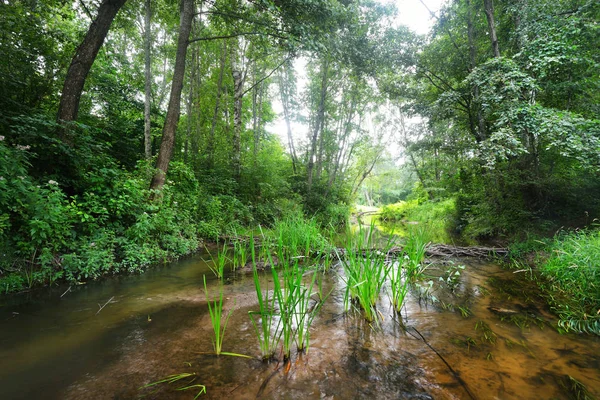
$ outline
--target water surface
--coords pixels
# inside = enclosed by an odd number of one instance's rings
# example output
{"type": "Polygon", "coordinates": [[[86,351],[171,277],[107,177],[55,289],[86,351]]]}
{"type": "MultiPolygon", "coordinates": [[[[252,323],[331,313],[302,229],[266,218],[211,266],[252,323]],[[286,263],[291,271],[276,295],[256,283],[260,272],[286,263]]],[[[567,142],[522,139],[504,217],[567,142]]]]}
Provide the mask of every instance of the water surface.
{"type": "MultiPolygon", "coordinates": [[[[193,399],[196,392],[174,390],[182,385],[162,385],[140,391],[144,385],[178,373],[194,373],[198,377],[193,384],[204,384],[208,388],[204,398],[327,399],[369,398],[388,399],[515,399],[568,398],[573,378],[585,385],[592,395],[600,398],[600,341],[598,337],[559,334],[551,327],[557,323],[529,285],[516,285],[523,277],[494,265],[473,260],[455,260],[454,264],[442,262],[432,265],[428,271],[434,284],[428,296],[416,289],[411,292],[400,317],[390,307],[387,295],[383,293],[378,307],[383,318],[379,326],[370,326],[356,313],[343,313],[341,269],[335,268],[324,276],[323,288],[331,294],[312,326],[309,354],[294,355],[290,367],[276,362],[266,364],[256,359],[261,353],[247,312],[258,308],[251,275],[229,274],[225,288],[226,309],[234,309],[225,337],[224,350],[257,357],[250,359],[212,355],[211,328],[201,277],[213,277],[201,254],[139,276],[117,277],[97,283],[39,291],[2,299],[0,305],[0,399],[135,399],[142,395],[150,399],[193,399]],[[447,269],[462,262],[466,267],[451,290],[438,279],[447,269]]],[[[209,286],[214,290],[216,280],[210,279],[209,286]]]]}

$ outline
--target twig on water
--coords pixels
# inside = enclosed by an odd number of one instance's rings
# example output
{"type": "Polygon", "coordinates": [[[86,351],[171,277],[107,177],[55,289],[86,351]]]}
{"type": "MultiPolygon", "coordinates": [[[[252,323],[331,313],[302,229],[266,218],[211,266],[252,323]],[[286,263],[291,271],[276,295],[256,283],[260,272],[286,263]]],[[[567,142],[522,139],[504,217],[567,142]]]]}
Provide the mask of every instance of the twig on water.
{"type": "MultiPolygon", "coordinates": [[[[472,392],[469,389],[466,383],[437,350],[430,345],[424,337],[415,327],[411,327],[419,336],[426,346],[430,348],[444,363],[457,380],[463,387],[469,396],[472,400],[476,400],[476,398],[472,392]]],[[[414,338],[418,340],[418,338],[411,334],[414,338]]],[[[411,333],[407,331],[409,334],[411,333]]]]}
{"type": "Polygon", "coordinates": [[[113,296],[103,305],[101,307],[99,303],[98,305],[100,308],[95,315],[98,315],[106,305],[108,305],[114,298],[114,296],[113,296]]]}
{"type": "Polygon", "coordinates": [[[69,288],[59,297],[61,298],[71,290],[71,286],[67,287],[69,288]]]}

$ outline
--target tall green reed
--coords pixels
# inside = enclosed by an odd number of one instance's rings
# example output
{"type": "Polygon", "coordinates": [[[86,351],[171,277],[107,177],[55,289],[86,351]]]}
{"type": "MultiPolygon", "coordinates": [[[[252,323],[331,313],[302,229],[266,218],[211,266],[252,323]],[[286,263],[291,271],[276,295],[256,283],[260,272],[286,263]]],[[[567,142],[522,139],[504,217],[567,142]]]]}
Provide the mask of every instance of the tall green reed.
{"type": "Polygon", "coordinates": [[[376,304],[380,293],[390,271],[390,264],[387,260],[386,256],[394,243],[394,236],[390,234],[380,250],[374,248],[377,244],[375,238],[376,227],[373,222],[366,232],[361,225],[357,234],[348,234],[344,257],[341,258],[344,269],[346,285],[344,300],[346,310],[348,310],[351,302],[357,304],[362,310],[366,320],[373,323],[377,318],[376,304]]]}
{"type": "Polygon", "coordinates": [[[233,310],[231,308],[223,320],[223,283],[220,279],[217,297],[209,298],[209,293],[206,282],[206,276],[203,277],[205,294],[209,310],[214,335],[213,340],[213,346],[216,354],[220,355],[222,351],[222,345],[225,332],[229,319],[233,310]]]}
{"type": "Polygon", "coordinates": [[[215,257],[207,248],[212,264],[208,263],[209,268],[215,275],[218,279],[222,279],[224,276],[225,267],[229,258],[227,257],[227,253],[228,245],[226,241],[223,245],[223,248],[217,251],[217,255],[215,257]]]}
{"type": "Polygon", "coordinates": [[[390,285],[392,306],[396,312],[400,313],[404,303],[409,287],[409,280],[403,272],[403,267],[408,260],[404,258],[404,260],[395,263],[391,266],[390,271],[390,285]]]}
{"type": "Polygon", "coordinates": [[[269,290],[268,285],[263,295],[260,278],[256,266],[256,249],[254,235],[250,235],[250,246],[251,260],[253,267],[253,278],[259,306],[259,311],[250,311],[249,314],[258,339],[261,352],[262,359],[266,361],[273,357],[280,337],[279,328],[279,324],[276,325],[275,314],[275,295],[269,296],[269,290]]]}
{"type": "Polygon", "coordinates": [[[404,247],[405,261],[404,266],[406,273],[408,279],[413,282],[422,278],[424,273],[427,268],[427,265],[423,263],[425,256],[426,248],[428,243],[426,230],[422,227],[418,227],[410,230],[407,242],[404,247]]]}

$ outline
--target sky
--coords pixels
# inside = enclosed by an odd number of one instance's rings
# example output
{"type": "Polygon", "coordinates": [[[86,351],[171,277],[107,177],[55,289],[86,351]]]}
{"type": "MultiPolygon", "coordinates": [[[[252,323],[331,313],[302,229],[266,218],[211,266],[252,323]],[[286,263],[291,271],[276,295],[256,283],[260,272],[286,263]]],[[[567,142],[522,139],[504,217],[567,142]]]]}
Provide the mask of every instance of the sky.
{"type": "MultiPolygon", "coordinates": [[[[402,25],[406,25],[412,30],[419,34],[427,34],[435,21],[431,16],[428,9],[435,13],[440,9],[445,0],[412,0],[379,0],[383,3],[387,3],[391,1],[396,4],[398,11],[397,22],[402,25]]],[[[281,142],[287,146],[287,130],[285,122],[283,118],[283,110],[277,94],[272,101],[273,110],[279,117],[270,124],[267,125],[267,130],[276,134],[281,138],[281,142]]],[[[306,75],[304,69],[306,64],[306,60],[300,59],[295,62],[298,80],[297,85],[298,93],[301,93],[306,80],[306,75]]],[[[308,127],[296,123],[292,123],[292,128],[294,139],[297,147],[299,143],[306,141],[308,127]]],[[[272,90],[279,90],[275,85],[272,90]]]]}

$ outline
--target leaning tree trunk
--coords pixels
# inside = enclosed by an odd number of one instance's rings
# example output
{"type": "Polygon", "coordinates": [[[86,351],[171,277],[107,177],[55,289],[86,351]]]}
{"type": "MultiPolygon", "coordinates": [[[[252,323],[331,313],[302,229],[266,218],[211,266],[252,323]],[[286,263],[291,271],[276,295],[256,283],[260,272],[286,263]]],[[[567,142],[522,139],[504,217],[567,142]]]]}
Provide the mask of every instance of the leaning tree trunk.
{"type": "Polygon", "coordinates": [[[485,12],[487,20],[490,37],[493,53],[495,58],[500,57],[500,53],[499,48],[498,41],[496,33],[494,18],[494,13],[493,0],[484,0],[484,4],[485,12]]]}
{"type": "Polygon", "coordinates": [[[145,88],[144,111],[144,141],[145,157],[148,159],[152,157],[151,128],[151,95],[152,97],[151,88],[152,79],[151,68],[151,0],[145,0],[144,38],[145,71],[145,88]]]}
{"type": "Polygon", "coordinates": [[[159,190],[163,187],[166,175],[172,155],[175,139],[175,135],[180,116],[180,107],[185,71],[185,64],[189,37],[191,29],[194,12],[194,4],[193,0],[182,0],[180,8],[180,23],[178,43],[170,96],[165,123],[163,128],[162,139],[157,162],[157,170],[151,182],[151,189],[159,190]]]}
{"type": "Polygon", "coordinates": [[[77,49],[67,72],[60,100],[57,116],[58,121],[69,122],[77,120],[80,100],[86,78],[103,43],[111,25],[118,11],[124,4],[127,0],[104,0],[99,7],[96,18],[92,23],[83,41],[77,49]]]}

